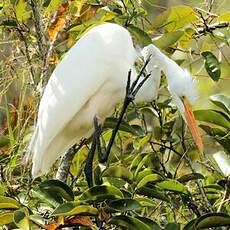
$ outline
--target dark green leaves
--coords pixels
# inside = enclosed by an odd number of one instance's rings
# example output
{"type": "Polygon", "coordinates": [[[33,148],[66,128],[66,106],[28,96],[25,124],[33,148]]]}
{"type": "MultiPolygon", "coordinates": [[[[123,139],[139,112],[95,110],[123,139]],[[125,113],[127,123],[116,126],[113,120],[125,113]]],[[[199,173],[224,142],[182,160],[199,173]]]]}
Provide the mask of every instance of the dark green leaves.
{"type": "Polygon", "coordinates": [[[224,213],[210,213],[202,216],[197,219],[193,220],[186,225],[183,230],[190,230],[201,229],[205,229],[214,227],[225,226],[230,226],[230,216],[224,213]]]}
{"type": "Polygon", "coordinates": [[[110,221],[110,224],[112,224],[129,229],[130,230],[151,230],[151,229],[148,225],[134,217],[122,215],[118,216],[114,216],[110,221]]]}
{"type": "Polygon", "coordinates": [[[206,52],[202,52],[202,56],[204,57],[205,61],[205,68],[209,75],[212,79],[212,80],[217,81],[219,80],[221,73],[220,65],[217,59],[214,54],[208,51],[204,51],[206,52]]]}
{"type": "Polygon", "coordinates": [[[210,96],[210,99],[212,103],[213,103],[222,109],[230,116],[230,97],[226,95],[222,94],[218,94],[210,96]]]}
{"type": "Polygon", "coordinates": [[[70,201],[74,200],[74,196],[73,192],[69,186],[62,182],[58,180],[49,180],[44,182],[39,185],[40,189],[47,191],[52,194],[52,193],[56,194],[60,196],[68,201],[70,201]]]}
{"type": "Polygon", "coordinates": [[[109,208],[111,208],[117,211],[124,212],[132,210],[140,209],[141,207],[141,205],[136,200],[132,199],[119,199],[114,201],[113,201],[108,204],[109,208]]]}

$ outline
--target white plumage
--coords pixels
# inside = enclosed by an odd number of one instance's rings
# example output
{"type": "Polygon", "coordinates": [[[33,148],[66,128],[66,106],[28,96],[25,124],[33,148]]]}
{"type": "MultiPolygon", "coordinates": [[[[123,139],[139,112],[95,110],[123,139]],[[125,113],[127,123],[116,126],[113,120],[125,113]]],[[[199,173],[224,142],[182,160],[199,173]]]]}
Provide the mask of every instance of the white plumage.
{"type": "MultiPolygon", "coordinates": [[[[132,69],[132,82],[136,77],[136,71],[134,65],[135,61],[139,55],[134,48],[131,36],[126,29],[118,25],[110,23],[106,23],[95,27],[85,34],[66,54],[62,61],[57,65],[50,78],[46,87],[40,103],[37,122],[35,130],[29,146],[29,150],[33,155],[33,161],[32,176],[36,177],[46,173],[58,157],[67,151],[74,143],[78,143],[83,138],[88,138],[93,132],[93,119],[96,114],[103,121],[107,116],[111,114],[115,105],[124,99],[127,80],[128,70],[132,69]]],[[[183,71],[180,67],[164,55],[155,46],[151,45],[143,50],[142,54],[146,60],[150,54],[153,55],[147,67],[147,71],[151,72],[151,76],[145,83],[136,96],[136,102],[150,101],[156,98],[161,76],[162,69],[168,77],[171,92],[176,94],[180,91],[180,87],[174,92],[173,88],[177,88],[176,77],[170,68],[174,68],[173,71],[183,71]]],[[[185,72],[180,72],[186,76],[179,81],[184,81],[193,82],[192,78],[185,72]]],[[[191,95],[188,95],[189,100],[193,98],[191,90],[191,95]]],[[[190,85],[194,89],[194,84],[190,85]]]]}

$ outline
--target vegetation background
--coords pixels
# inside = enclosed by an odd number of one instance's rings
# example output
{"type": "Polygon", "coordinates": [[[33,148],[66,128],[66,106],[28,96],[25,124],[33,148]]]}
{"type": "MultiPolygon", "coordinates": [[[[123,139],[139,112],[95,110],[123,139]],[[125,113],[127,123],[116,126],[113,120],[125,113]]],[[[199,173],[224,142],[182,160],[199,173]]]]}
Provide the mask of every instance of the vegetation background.
{"type": "MultiPolygon", "coordinates": [[[[1,229],[60,229],[70,225],[75,229],[176,229],[230,229],[230,177],[230,99],[229,95],[230,73],[229,25],[230,19],[230,7],[229,0],[186,0],[182,1],[166,0],[119,0],[115,1],[101,0],[5,0],[0,2],[0,223],[1,229]],[[200,96],[196,105],[195,115],[201,129],[205,147],[204,155],[200,154],[195,147],[189,132],[171,101],[166,82],[163,75],[158,100],[151,103],[130,106],[121,125],[108,162],[104,165],[99,164],[95,156],[94,173],[95,186],[88,189],[83,170],[90,143],[79,148],[75,145],[71,150],[73,159],[65,177],[60,178],[56,173],[59,163],[58,161],[49,174],[32,181],[30,174],[30,166],[24,164],[23,158],[36,121],[37,110],[40,97],[52,71],[72,45],[87,31],[94,26],[104,22],[114,22],[128,28],[138,49],[152,42],[183,67],[188,69],[198,80],[200,96]],[[63,181],[54,180],[55,176],[63,181]]],[[[121,105],[118,105],[112,117],[106,120],[102,137],[105,147],[110,137],[112,130],[116,125],[121,105]]]]}

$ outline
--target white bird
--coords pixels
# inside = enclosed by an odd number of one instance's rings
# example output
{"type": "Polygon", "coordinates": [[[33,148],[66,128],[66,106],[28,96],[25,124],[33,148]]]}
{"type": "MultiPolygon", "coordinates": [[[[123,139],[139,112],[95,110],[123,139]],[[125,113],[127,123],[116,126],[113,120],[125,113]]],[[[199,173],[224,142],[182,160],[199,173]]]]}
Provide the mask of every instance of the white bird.
{"type": "MultiPolygon", "coordinates": [[[[134,64],[139,54],[134,48],[132,39],[130,33],[124,27],[111,23],[107,23],[96,26],[89,31],[69,50],[53,72],[47,84],[40,102],[36,127],[29,146],[29,150],[33,155],[33,160],[32,174],[34,178],[47,173],[55,160],[65,153],[73,144],[77,143],[83,138],[87,138],[91,136],[94,130],[93,123],[93,117],[98,116],[102,121],[113,112],[113,107],[118,103],[122,101],[125,95],[125,91],[128,73],[130,69],[132,70],[131,81],[135,81],[137,74],[134,64]]],[[[161,70],[163,70],[168,78],[169,88],[178,105],[180,110],[188,124],[192,123],[192,127],[191,132],[197,135],[193,135],[198,146],[201,152],[200,137],[196,127],[194,117],[190,114],[191,110],[187,113],[189,101],[194,101],[194,90],[195,86],[191,76],[154,46],[150,45],[142,50],[145,61],[150,54],[151,60],[147,66],[147,71],[151,72],[151,76],[144,84],[136,96],[135,102],[151,101],[156,98],[160,82],[161,70]]]]}

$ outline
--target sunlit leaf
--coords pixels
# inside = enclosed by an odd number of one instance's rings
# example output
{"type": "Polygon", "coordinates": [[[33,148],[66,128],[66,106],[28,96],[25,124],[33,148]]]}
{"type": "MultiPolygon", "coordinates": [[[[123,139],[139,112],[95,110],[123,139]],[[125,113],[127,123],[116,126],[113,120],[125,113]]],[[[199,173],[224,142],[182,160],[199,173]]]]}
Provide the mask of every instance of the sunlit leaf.
{"type": "Polygon", "coordinates": [[[20,204],[14,199],[9,197],[1,196],[0,197],[0,209],[16,209],[20,207],[20,204]]]}
{"type": "Polygon", "coordinates": [[[223,175],[225,175],[227,178],[230,174],[230,158],[226,155],[224,151],[220,151],[213,154],[213,157],[221,171],[222,171],[223,175]]]}
{"type": "Polygon", "coordinates": [[[0,213],[0,226],[8,224],[13,222],[14,220],[14,213],[12,212],[2,212],[4,213],[0,213]]]}
{"type": "Polygon", "coordinates": [[[132,183],[133,177],[132,173],[126,168],[121,166],[112,166],[110,167],[109,167],[103,171],[102,176],[103,177],[113,177],[120,178],[130,183],[132,183]]]}
{"type": "Polygon", "coordinates": [[[44,4],[43,5],[45,8],[46,6],[45,13],[51,13],[55,12],[58,8],[59,5],[61,4],[62,0],[46,0],[44,4]]]}
{"type": "Polygon", "coordinates": [[[109,199],[123,198],[123,195],[121,191],[117,188],[113,186],[99,185],[100,186],[95,186],[87,190],[83,193],[82,194],[79,198],[80,200],[91,201],[103,201],[109,199]]]}
{"type": "Polygon", "coordinates": [[[113,224],[121,227],[126,228],[130,230],[151,230],[151,228],[143,222],[134,217],[122,215],[118,215],[118,216],[111,217],[113,218],[108,222],[111,224],[113,224]]]}
{"type": "Polygon", "coordinates": [[[230,11],[226,12],[218,17],[218,20],[221,21],[226,21],[230,22],[230,11]]]}
{"type": "Polygon", "coordinates": [[[221,94],[218,94],[210,96],[210,98],[211,102],[212,102],[216,105],[221,108],[230,115],[230,97],[227,95],[221,94]]]}
{"type": "Polygon", "coordinates": [[[153,41],[153,44],[162,49],[165,49],[174,44],[183,36],[184,32],[182,31],[173,31],[175,32],[171,32],[163,34],[159,39],[153,41]]]}
{"type": "Polygon", "coordinates": [[[179,182],[175,180],[170,179],[169,181],[169,179],[158,183],[157,182],[157,186],[163,189],[176,192],[187,194],[189,194],[188,190],[187,189],[184,185],[179,182]]]}
{"type": "Polygon", "coordinates": [[[69,202],[67,202],[57,207],[52,214],[54,216],[64,216],[81,215],[97,215],[98,212],[96,208],[94,208],[89,205],[79,205],[79,203],[69,202]]]}
{"type": "Polygon", "coordinates": [[[25,0],[19,0],[15,6],[14,9],[15,9],[15,13],[17,18],[17,20],[22,21],[24,21],[30,18],[31,16],[31,12],[27,10],[27,4],[25,0]]]}
{"type": "Polygon", "coordinates": [[[156,174],[149,174],[151,175],[147,175],[137,184],[136,189],[138,189],[146,185],[147,183],[152,182],[157,182],[163,179],[160,175],[156,174]]]}
{"type": "Polygon", "coordinates": [[[118,199],[114,201],[113,201],[108,204],[108,207],[121,212],[127,212],[125,211],[140,209],[141,207],[141,206],[138,201],[137,201],[133,199],[118,199]]]}
{"type": "Polygon", "coordinates": [[[196,32],[195,30],[191,28],[187,28],[187,30],[186,28],[182,37],[181,37],[179,41],[179,45],[183,48],[187,48],[189,44],[193,37],[193,36],[196,32]]]}
{"type": "MultiPolygon", "coordinates": [[[[128,132],[134,135],[140,135],[139,130],[136,129],[127,123],[128,122],[122,121],[119,127],[119,130],[123,131],[128,132]]],[[[104,123],[104,127],[107,128],[113,128],[111,129],[115,128],[116,125],[118,121],[118,119],[110,117],[108,119],[107,117],[104,123]]]]}
{"type": "Polygon", "coordinates": [[[207,72],[212,79],[212,80],[217,81],[220,79],[221,73],[220,65],[218,60],[212,52],[206,51],[201,53],[205,60],[205,68],[207,72]]]}
{"type": "Polygon", "coordinates": [[[62,182],[58,180],[48,180],[43,182],[38,186],[43,190],[45,190],[59,195],[63,198],[69,201],[70,201],[74,200],[74,196],[73,192],[69,186],[62,182]]]}
{"type": "Polygon", "coordinates": [[[148,34],[144,31],[137,27],[133,25],[129,25],[128,29],[131,33],[132,34],[133,34],[136,39],[138,43],[144,46],[146,46],[152,43],[152,41],[148,34]]]}
{"type": "Polygon", "coordinates": [[[198,110],[194,111],[195,118],[200,121],[202,121],[217,125],[221,127],[223,127],[229,130],[230,128],[230,122],[227,118],[226,115],[223,114],[219,111],[209,109],[207,110],[198,110]]]}

